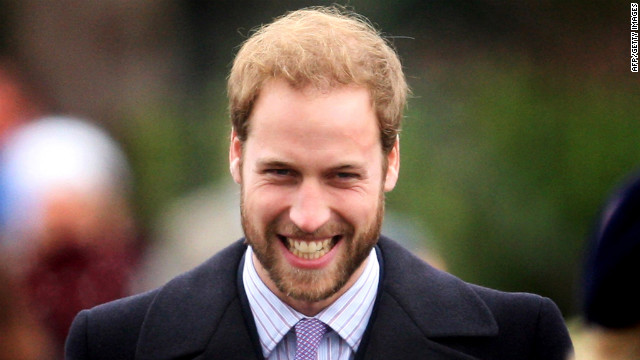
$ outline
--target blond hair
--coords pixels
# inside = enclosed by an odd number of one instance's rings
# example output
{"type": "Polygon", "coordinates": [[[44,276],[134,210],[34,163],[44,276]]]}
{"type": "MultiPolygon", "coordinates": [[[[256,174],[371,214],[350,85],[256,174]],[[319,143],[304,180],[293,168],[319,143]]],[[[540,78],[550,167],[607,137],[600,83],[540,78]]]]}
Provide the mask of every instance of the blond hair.
{"type": "Polygon", "coordinates": [[[311,7],[291,12],[260,28],[242,45],[234,61],[228,80],[229,109],[232,124],[240,140],[245,142],[250,128],[249,119],[254,104],[265,82],[271,79],[283,79],[296,89],[311,86],[325,90],[339,86],[350,85],[363,86],[368,89],[378,118],[382,148],[385,155],[393,147],[399,131],[408,92],[408,88],[398,56],[389,44],[367,20],[356,14],[337,7],[311,7]]]}

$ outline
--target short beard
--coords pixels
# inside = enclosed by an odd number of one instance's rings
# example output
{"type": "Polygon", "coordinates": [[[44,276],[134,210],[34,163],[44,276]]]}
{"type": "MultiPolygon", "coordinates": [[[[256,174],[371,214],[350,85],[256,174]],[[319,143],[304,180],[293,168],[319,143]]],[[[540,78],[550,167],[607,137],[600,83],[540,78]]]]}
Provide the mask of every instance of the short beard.
{"type": "MultiPolygon", "coordinates": [[[[340,226],[342,236],[341,243],[343,251],[330,268],[315,270],[304,270],[291,267],[278,253],[279,239],[276,231],[278,219],[268,224],[263,235],[251,222],[244,206],[244,192],[241,188],[241,211],[242,225],[247,242],[251,245],[256,256],[280,292],[288,297],[299,301],[316,302],[327,299],[341,290],[369,255],[379,238],[384,214],[384,191],[380,191],[376,213],[374,221],[359,234],[355,234],[355,228],[345,222],[334,226],[340,226]]],[[[323,227],[315,233],[332,233],[323,227]]],[[[297,228],[292,233],[306,234],[297,228]]]]}

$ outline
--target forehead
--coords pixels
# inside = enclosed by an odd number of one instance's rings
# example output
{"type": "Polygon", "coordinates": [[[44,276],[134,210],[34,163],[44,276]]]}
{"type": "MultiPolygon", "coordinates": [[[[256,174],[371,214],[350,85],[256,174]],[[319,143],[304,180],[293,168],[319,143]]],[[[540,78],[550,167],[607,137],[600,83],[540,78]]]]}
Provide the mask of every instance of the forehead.
{"type": "Polygon", "coordinates": [[[380,135],[377,120],[369,92],[365,87],[345,86],[323,90],[310,87],[299,89],[291,87],[286,81],[274,80],[266,83],[256,102],[250,120],[252,126],[246,142],[255,144],[261,150],[278,149],[285,152],[313,152],[327,154],[330,150],[348,152],[362,152],[372,150],[381,151],[380,135]]]}
{"type": "Polygon", "coordinates": [[[334,129],[361,127],[374,128],[378,127],[376,116],[369,90],[365,87],[353,85],[345,85],[336,87],[322,86],[324,87],[308,86],[299,88],[290,85],[287,81],[280,79],[273,79],[265,82],[255,103],[249,120],[253,129],[262,126],[278,126],[299,127],[309,131],[316,130],[315,126],[324,124],[334,129]]]}

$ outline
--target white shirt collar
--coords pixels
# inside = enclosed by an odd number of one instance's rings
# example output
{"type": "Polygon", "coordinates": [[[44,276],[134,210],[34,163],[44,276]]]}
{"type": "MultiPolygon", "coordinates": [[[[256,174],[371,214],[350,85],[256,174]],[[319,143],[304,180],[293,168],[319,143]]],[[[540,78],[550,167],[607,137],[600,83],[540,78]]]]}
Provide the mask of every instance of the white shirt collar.
{"type": "MultiPolygon", "coordinates": [[[[379,265],[375,250],[372,249],[363,272],[354,285],[350,288],[332,304],[315,316],[326,324],[342,338],[355,352],[361,341],[369,320],[376,297],[379,279],[379,265]]],[[[273,294],[259,277],[252,261],[252,248],[249,246],[245,255],[243,274],[243,282],[257,329],[264,356],[267,358],[284,337],[299,320],[306,317],[283,302],[274,294],[273,294]]]]}

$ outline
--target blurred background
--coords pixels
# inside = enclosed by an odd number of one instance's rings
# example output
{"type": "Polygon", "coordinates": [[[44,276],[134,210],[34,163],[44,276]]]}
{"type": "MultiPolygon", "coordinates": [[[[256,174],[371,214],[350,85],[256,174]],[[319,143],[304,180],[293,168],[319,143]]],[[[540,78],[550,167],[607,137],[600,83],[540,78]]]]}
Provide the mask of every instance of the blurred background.
{"type": "MultiPolygon", "coordinates": [[[[391,220],[386,231],[408,237],[412,247],[425,249],[444,268],[465,280],[509,291],[529,291],[553,298],[568,320],[578,314],[580,305],[577,299],[585,247],[607,194],[629,173],[640,168],[640,76],[630,72],[629,3],[620,1],[441,1],[403,0],[384,2],[356,0],[341,3],[368,17],[392,42],[401,56],[412,92],[401,137],[402,169],[399,184],[386,200],[391,220]]],[[[133,250],[114,255],[114,264],[130,264],[136,274],[123,291],[131,293],[152,287],[240,236],[237,189],[229,184],[227,153],[230,126],[226,110],[225,79],[236,50],[253,28],[289,10],[305,6],[332,4],[324,1],[162,1],[0,0],[0,133],[2,144],[23,126],[43,116],[62,115],[77,118],[103,130],[126,159],[127,184],[116,212],[126,218],[127,229],[117,232],[133,250]]],[[[12,243],[31,241],[11,235],[2,240],[8,250],[12,243]]],[[[55,206],[54,214],[74,216],[70,206],[55,206]]],[[[22,251],[4,250],[10,258],[25,262],[22,251]]],[[[0,200],[8,204],[13,196],[7,188],[0,189],[0,200]]],[[[12,210],[2,203],[4,215],[12,210]]],[[[108,163],[103,158],[89,163],[108,163]]],[[[101,212],[97,219],[110,218],[101,212]]]]}

